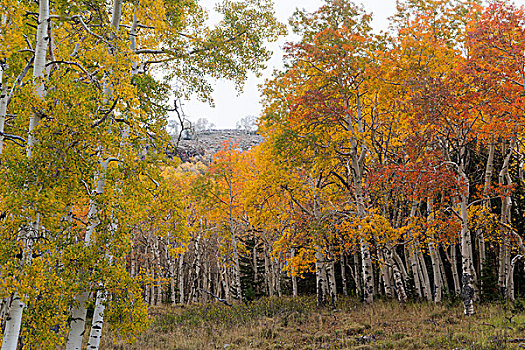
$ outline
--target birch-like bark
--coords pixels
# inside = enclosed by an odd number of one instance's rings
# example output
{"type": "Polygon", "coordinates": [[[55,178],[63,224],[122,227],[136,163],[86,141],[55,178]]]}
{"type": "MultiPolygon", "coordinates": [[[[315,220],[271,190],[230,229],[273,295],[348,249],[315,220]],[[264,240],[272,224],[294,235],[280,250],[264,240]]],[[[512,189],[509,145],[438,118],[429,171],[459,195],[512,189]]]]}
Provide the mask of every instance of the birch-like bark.
{"type": "Polygon", "coordinates": [[[407,268],[406,270],[405,264],[399,255],[396,251],[394,247],[389,247],[389,251],[391,252],[393,258],[397,265],[400,270],[400,272],[402,275],[403,280],[406,281],[408,277],[407,268]]]}
{"type": "Polygon", "coordinates": [[[122,13],[122,4],[123,0],[114,0],[113,2],[112,15],[111,25],[115,31],[116,32],[118,32],[120,24],[122,13]]]}
{"type": "Polygon", "coordinates": [[[198,296],[199,296],[200,288],[201,269],[200,246],[201,234],[200,230],[199,233],[195,241],[194,248],[194,261],[193,268],[195,272],[195,278],[193,282],[193,287],[195,291],[194,298],[194,302],[197,302],[198,296]]]}
{"type": "Polygon", "coordinates": [[[173,307],[176,303],[176,287],[175,283],[176,283],[174,263],[170,253],[169,252],[169,247],[167,243],[165,246],[165,258],[168,265],[168,270],[170,278],[170,300],[173,307]]]}
{"type": "MultiPolygon", "coordinates": [[[[442,287],[441,273],[439,261],[437,255],[439,252],[436,248],[435,237],[433,233],[432,233],[429,238],[428,246],[431,260],[432,268],[434,283],[434,291],[433,295],[435,303],[441,303],[442,299],[442,287]]],[[[433,199],[429,197],[427,201],[428,223],[431,225],[434,220],[434,216],[433,199]]]]}
{"type": "Polygon", "coordinates": [[[432,290],[430,284],[430,280],[428,274],[428,272],[424,258],[424,257],[419,246],[417,250],[417,254],[419,261],[420,267],[420,271],[422,275],[422,280],[424,284],[424,294],[426,298],[428,301],[432,301],[432,290]]]}
{"type": "MultiPolygon", "coordinates": [[[[45,95],[44,76],[45,71],[47,50],[49,43],[48,29],[50,20],[49,7],[49,0],[39,0],[39,13],[35,49],[35,56],[33,70],[33,78],[36,84],[35,89],[35,93],[37,97],[43,99],[45,95]]],[[[38,113],[33,113],[30,118],[29,124],[28,139],[26,151],[26,155],[29,160],[32,156],[32,151],[36,141],[34,132],[40,121],[42,116],[38,113]]]]}
{"type": "Polygon", "coordinates": [[[436,246],[436,256],[438,263],[438,264],[440,271],[440,275],[442,283],[442,292],[447,288],[448,290],[448,281],[447,277],[443,263],[440,252],[439,246],[436,246]]]}
{"type": "Polygon", "coordinates": [[[518,261],[523,258],[523,255],[516,255],[512,260],[510,264],[509,272],[507,276],[506,287],[507,285],[506,291],[506,295],[505,297],[510,300],[513,301],[515,300],[514,277],[514,272],[515,266],[518,261]]]}
{"type": "MultiPolygon", "coordinates": [[[[291,274],[292,286],[292,293],[293,297],[297,297],[298,294],[297,283],[296,271],[295,268],[292,268],[291,274]]],[[[293,246],[291,249],[291,256],[292,260],[294,259],[295,255],[295,249],[293,246]]]]}
{"type": "Polygon", "coordinates": [[[179,298],[179,302],[180,304],[184,304],[185,300],[184,287],[184,253],[183,253],[179,256],[178,267],[178,278],[179,298]]]}
{"type": "Polygon", "coordinates": [[[264,262],[264,271],[265,271],[264,275],[265,283],[267,291],[267,295],[272,296],[274,295],[273,284],[273,276],[270,271],[270,263],[268,241],[266,230],[263,230],[263,234],[264,262]]]}
{"type": "Polygon", "coordinates": [[[100,342],[101,338],[103,323],[103,316],[105,308],[106,296],[105,291],[99,290],[96,295],[96,299],[91,329],[87,346],[87,350],[94,350],[99,349],[100,342]]]}
{"type": "Polygon", "coordinates": [[[353,278],[355,283],[356,289],[356,294],[358,295],[362,294],[362,285],[361,278],[362,276],[360,272],[360,265],[361,267],[359,256],[356,252],[353,255],[354,266],[353,264],[354,268],[352,275],[353,278]]]}
{"type": "Polygon", "coordinates": [[[335,263],[334,259],[330,259],[327,263],[326,266],[328,282],[328,288],[330,303],[331,308],[336,308],[337,304],[337,290],[335,274],[335,263]]]}
{"type": "Polygon", "coordinates": [[[468,206],[469,188],[469,180],[465,173],[466,165],[466,150],[464,145],[460,152],[460,163],[458,167],[458,183],[465,185],[460,191],[461,204],[460,205],[461,231],[462,274],[462,285],[461,294],[464,305],[464,314],[468,316],[475,314],[473,302],[475,297],[475,281],[471,235],[468,226],[468,214],[467,210],[468,206]]]}
{"type": "Polygon", "coordinates": [[[407,297],[403,281],[404,280],[403,275],[400,269],[398,264],[394,260],[393,248],[387,247],[385,254],[387,263],[391,266],[393,273],[394,287],[398,297],[399,302],[404,303],[407,301],[407,297]]]}
{"type": "Polygon", "coordinates": [[[5,125],[5,121],[7,113],[8,93],[8,85],[7,78],[4,79],[5,74],[4,73],[6,68],[6,64],[0,61],[0,156],[3,152],[3,148],[4,136],[3,136],[5,125]]]}
{"type": "Polygon", "coordinates": [[[324,259],[325,259],[320,247],[316,245],[315,254],[316,278],[317,307],[322,307],[326,305],[326,297],[327,283],[326,270],[324,264],[325,264],[324,259]]]}
{"type": "Polygon", "coordinates": [[[385,294],[386,297],[391,298],[393,297],[393,292],[392,277],[390,272],[390,268],[386,262],[386,258],[384,254],[382,248],[378,253],[380,259],[382,263],[381,262],[380,270],[382,275],[383,283],[385,294]]]}
{"type": "Polygon", "coordinates": [[[228,268],[224,266],[223,268],[222,266],[222,280],[224,292],[224,299],[231,303],[232,299],[231,291],[230,286],[230,276],[228,272],[228,268]]]}
{"type": "Polygon", "coordinates": [[[451,245],[449,249],[450,253],[451,254],[447,254],[447,257],[451,265],[451,269],[453,278],[454,288],[454,292],[456,296],[460,296],[461,294],[461,287],[460,283],[458,270],[457,265],[457,260],[456,245],[451,245]]]}
{"type": "Polygon", "coordinates": [[[439,260],[437,256],[439,253],[436,248],[436,245],[434,241],[434,237],[432,237],[428,244],[431,260],[432,268],[434,283],[434,293],[433,297],[435,303],[441,303],[442,299],[443,281],[442,283],[441,275],[440,264],[439,260]]]}
{"type": "MultiPolygon", "coordinates": [[[[36,97],[41,99],[45,97],[44,76],[47,49],[49,37],[46,35],[48,30],[50,16],[49,11],[49,0],[39,0],[39,10],[35,49],[33,72],[33,79],[35,83],[35,93],[36,97]]],[[[15,292],[10,310],[7,319],[2,341],[2,350],[16,350],[22,322],[23,312],[25,306],[19,294],[15,292]]],[[[34,130],[38,124],[41,118],[37,113],[33,113],[30,118],[26,151],[26,157],[28,160],[32,158],[32,150],[36,142],[34,135],[34,130]]],[[[31,253],[28,248],[30,237],[27,237],[27,242],[24,250],[29,256],[31,253]]],[[[2,99],[7,105],[7,95],[2,99]]],[[[5,111],[4,114],[4,121],[2,121],[2,133],[5,120],[5,111]]],[[[23,257],[24,260],[29,257],[23,257]]]]}
{"type": "Polygon", "coordinates": [[[236,294],[236,299],[241,300],[243,299],[241,286],[240,269],[240,263],[238,249],[237,245],[238,245],[236,225],[234,221],[233,210],[234,205],[233,202],[234,196],[233,191],[232,176],[231,173],[227,179],[229,186],[229,197],[230,201],[229,206],[229,216],[231,235],[231,240],[233,256],[233,288],[236,294]]]}
{"type": "MultiPolygon", "coordinates": [[[[72,315],[70,325],[70,329],[66,346],[66,350],[80,350],[81,348],[87,313],[87,307],[86,303],[90,293],[87,291],[75,298],[75,304],[72,308],[71,313],[72,315]]],[[[99,223],[98,214],[98,206],[95,198],[90,200],[88,212],[88,223],[84,240],[84,245],[88,247],[91,243],[91,238],[95,231],[99,223]]],[[[107,169],[112,159],[108,159],[101,163],[102,167],[94,193],[95,197],[102,195],[104,192],[107,169]]]]}
{"type": "MultiPolygon", "coordinates": [[[[351,149],[351,166],[347,166],[348,172],[352,174],[354,185],[354,190],[357,207],[357,214],[360,219],[364,219],[366,215],[363,185],[363,179],[365,168],[365,163],[367,152],[367,146],[364,140],[359,140],[359,137],[355,134],[353,117],[351,113],[347,113],[347,131],[353,135],[350,137],[351,149]],[[357,149],[360,143],[361,149],[357,149]]],[[[372,265],[370,250],[368,241],[361,235],[359,240],[362,265],[363,291],[364,301],[369,304],[373,303],[374,291],[374,285],[372,265]]],[[[358,89],[356,94],[357,124],[357,130],[360,136],[364,133],[363,111],[361,101],[361,96],[358,89]]],[[[351,110],[347,99],[345,102],[345,106],[347,110],[351,110]]]]}
{"type": "MultiPolygon", "coordinates": [[[[484,187],[483,194],[485,199],[483,203],[485,208],[490,211],[491,207],[491,202],[489,196],[489,190],[492,180],[494,165],[495,143],[494,137],[491,137],[488,149],[488,156],[485,170],[484,183],[484,187]]],[[[486,252],[484,234],[483,229],[478,229],[476,238],[478,242],[479,252],[479,273],[480,275],[486,260],[486,252]]],[[[482,284],[480,288],[483,288],[482,284]]],[[[483,279],[480,280],[483,281],[483,279]]]]}
{"type": "Polygon", "coordinates": [[[162,300],[163,282],[165,276],[162,275],[162,271],[161,258],[159,244],[160,246],[159,237],[154,237],[154,248],[157,270],[157,288],[156,305],[158,305],[162,304],[162,300]]]}
{"type": "Polygon", "coordinates": [[[259,277],[258,266],[258,262],[257,255],[258,257],[257,250],[258,245],[259,244],[255,243],[252,250],[252,263],[254,274],[254,278],[255,290],[258,295],[259,291],[259,277]]]}
{"type": "Polygon", "coordinates": [[[25,305],[16,291],[12,299],[8,319],[5,328],[2,341],[2,350],[16,350],[17,348],[18,340],[20,332],[21,324],[23,312],[25,305]]]}
{"type": "MultiPolygon", "coordinates": [[[[503,296],[507,295],[506,291],[507,287],[506,283],[510,267],[510,233],[506,227],[503,230],[503,237],[500,246],[499,271],[498,278],[499,286],[503,296]]],[[[516,139],[514,136],[508,149],[500,172],[498,178],[499,183],[501,186],[508,185],[512,185],[512,179],[509,173],[510,160],[515,148],[516,139]]],[[[501,208],[500,221],[505,225],[510,226],[511,222],[511,212],[512,202],[510,194],[507,194],[501,198],[501,208]]]]}
{"type": "Polygon", "coordinates": [[[275,282],[275,286],[277,293],[278,297],[281,298],[282,296],[281,279],[281,275],[282,267],[281,262],[277,259],[273,259],[273,266],[275,267],[274,272],[275,276],[274,278],[275,282]]]}
{"type": "Polygon", "coordinates": [[[341,253],[340,261],[341,271],[342,286],[343,294],[344,296],[348,296],[347,276],[346,275],[346,261],[345,254],[343,253],[341,253]]]}

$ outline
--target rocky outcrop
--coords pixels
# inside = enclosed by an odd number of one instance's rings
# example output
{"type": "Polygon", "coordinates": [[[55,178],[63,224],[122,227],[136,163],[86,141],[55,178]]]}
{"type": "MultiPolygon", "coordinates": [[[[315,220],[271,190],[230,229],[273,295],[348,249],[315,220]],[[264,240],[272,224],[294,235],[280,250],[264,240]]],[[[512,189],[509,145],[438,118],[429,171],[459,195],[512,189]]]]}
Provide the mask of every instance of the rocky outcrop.
{"type": "Polygon", "coordinates": [[[211,163],[213,155],[221,149],[223,143],[227,141],[233,142],[239,150],[246,151],[262,142],[263,138],[258,134],[235,129],[212,129],[197,132],[180,139],[174,150],[170,156],[175,156],[180,158],[183,162],[192,161],[200,161],[206,164],[211,163]]]}

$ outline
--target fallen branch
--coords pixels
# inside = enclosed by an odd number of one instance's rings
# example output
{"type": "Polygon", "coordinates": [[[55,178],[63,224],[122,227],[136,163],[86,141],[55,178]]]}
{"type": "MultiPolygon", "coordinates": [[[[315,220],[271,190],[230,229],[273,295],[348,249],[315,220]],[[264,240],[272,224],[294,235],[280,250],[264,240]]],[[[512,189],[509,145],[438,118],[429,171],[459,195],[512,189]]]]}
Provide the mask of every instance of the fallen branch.
{"type": "Polygon", "coordinates": [[[232,306],[228,301],[217,296],[213,294],[213,293],[202,288],[200,288],[201,291],[213,297],[219,301],[220,302],[224,303],[226,305],[231,307],[232,306]]]}

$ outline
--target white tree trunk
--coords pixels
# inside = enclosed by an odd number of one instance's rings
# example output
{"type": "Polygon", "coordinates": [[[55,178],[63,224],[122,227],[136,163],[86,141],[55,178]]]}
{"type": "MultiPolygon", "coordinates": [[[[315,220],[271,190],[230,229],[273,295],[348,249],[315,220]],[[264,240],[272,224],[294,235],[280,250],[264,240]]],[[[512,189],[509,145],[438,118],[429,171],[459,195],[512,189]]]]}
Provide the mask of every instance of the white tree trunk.
{"type": "Polygon", "coordinates": [[[431,241],[435,238],[431,237],[431,239],[428,244],[431,259],[433,276],[434,282],[434,303],[441,303],[442,299],[442,291],[443,287],[441,278],[441,274],[438,257],[439,251],[437,251],[436,246],[434,241],[431,241]]]}
{"type": "Polygon", "coordinates": [[[2,341],[2,346],[1,350],[16,350],[18,342],[22,320],[23,312],[25,305],[22,301],[19,295],[15,292],[12,300],[11,305],[8,316],[2,341]]]}
{"type": "Polygon", "coordinates": [[[238,244],[237,238],[232,226],[231,240],[233,251],[233,284],[233,288],[236,295],[236,299],[241,300],[243,299],[241,286],[240,269],[240,264],[237,244],[238,244]]]}
{"type": "Polygon", "coordinates": [[[168,266],[168,270],[170,277],[170,292],[171,304],[174,305],[176,304],[176,290],[175,285],[176,281],[175,276],[175,272],[174,263],[172,258],[169,252],[168,244],[166,244],[165,247],[165,253],[166,259],[168,266]]]}
{"type": "Polygon", "coordinates": [[[408,256],[408,260],[410,264],[410,267],[414,281],[414,285],[419,298],[422,298],[423,295],[421,282],[420,277],[419,269],[419,265],[417,261],[417,257],[415,251],[414,252],[415,248],[411,243],[408,247],[405,247],[406,256],[408,256]]]}
{"type": "MultiPolygon", "coordinates": [[[[49,42],[48,30],[49,22],[49,0],[39,0],[39,13],[35,49],[33,72],[33,79],[36,84],[35,89],[35,93],[38,98],[44,98],[45,94],[44,77],[47,50],[49,42]]],[[[36,141],[34,131],[41,119],[41,114],[34,113],[30,116],[26,155],[29,160],[32,156],[32,151],[36,141]]]]}
{"type": "MultiPolygon", "coordinates": [[[[85,326],[87,311],[87,307],[86,302],[90,292],[86,292],[75,298],[76,305],[72,307],[71,311],[72,315],[72,321],[70,325],[70,329],[66,345],[66,350],[80,350],[82,342],[85,326]]],[[[88,224],[84,240],[84,244],[86,247],[90,245],[92,236],[94,233],[99,222],[98,217],[98,206],[95,198],[90,200],[87,220],[88,224]]],[[[101,163],[102,167],[97,180],[97,185],[94,191],[94,197],[101,196],[104,192],[106,175],[110,160],[109,159],[101,163]]]]}
{"type": "Polygon", "coordinates": [[[361,279],[360,266],[359,255],[356,253],[354,253],[353,256],[354,265],[354,269],[352,275],[353,278],[355,283],[356,289],[356,294],[358,295],[362,294],[362,286],[361,279]]]}
{"type": "MultiPolygon", "coordinates": [[[[508,296],[507,289],[506,281],[510,270],[510,233],[508,229],[504,227],[502,241],[500,245],[499,273],[498,282],[503,296],[508,296]]],[[[510,160],[515,148],[516,140],[517,139],[513,138],[505,156],[502,168],[499,174],[499,185],[512,185],[512,179],[509,174],[509,170],[510,160]]],[[[511,213],[512,201],[509,193],[501,198],[501,208],[500,221],[504,224],[510,226],[511,222],[511,213]]]]}
{"type": "Polygon", "coordinates": [[[386,258],[382,248],[378,252],[381,263],[380,267],[380,271],[382,276],[384,289],[386,297],[391,298],[393,297],[393,292],[392,277],[390,271],[390,267],[388,266],[386,258]]]}
{"type": "MultiPolygon", "coordinates": [[[[464,314],[468,316],[475,314],[473,302],[475,298],[475,281],[473,261],[472,246],[470,230],[468,228],[468,213],[467,213],[469,189],[469,181],[464,171],[465,165],[463,159],[458,169],[459,176],[458,183],[463,183],[467,188],[460,189],[461,195],[460,213],[461,221],[461,242],[462,264],[462,285],[461,294],[464,305],[464,314]]],[[[461,159],[465,158],[464,153],[467,151],[463,148],[461,151],[461,159]]]]}
{"type": "MultiPolygon", "coordinates": [[[[35,49],[35,53],[33,67],[33,79],[35,83],[35,93],[38,98],[43,98],[45,94],[44,81],[44,72],[46,61],[47,46],[49,38],[47,34],[49,22],[49,0],[39,0],[39,10],[35,49]]],[[[2,350],[16,350],[18,343],[23,313],[25,305],[16,291],[13,299],[9,317],[6,322],[5,330],[2,342],[2,350]]],[[[34,131],[40,120],[40,116],[33,112],[30,118],[26,151],[27,160],[32,158],[32,149],[36,141],[34,137],[34,131]]],[[[28,254],[31,254],[30,250],[27,243],[23,250],[28,254]]],[[[4,127],[5,117],[4,111],[4,120],[1,124],[2,132],[4,127]]],[[[3,103],[7,104],[7,95],[2,100],[6,99],[3,103]]]]}
{"type": "Polygon", "coordinates": [[[407,301],[407,297],[403,281],[404,281],[403,275],[398,265],[394,260],[393,248],[388,247],[386,253],[386,258],[387,262],[391,265],[393,271],[393,275],[394,285],[398,298],[399,302],[404,303],[407,301]]]}
{"type": "Polygon", "coordinates": [[[278,260],[272,257],[270,261],[271,263],[271,270],[273,277],[272,279],[274,284],[273,287],[278,297],[282,296],[281,290],[280,277],[280,264],[278,260]]]}
{"type": "Polygon", "coordinates": [[[507,276],[506,287],[507,285],[506,294],[506,298],[512,301],[516,300],[515,299],[514,280],[514,272],[515,266],[518,261],[523,258],[523,255],[516,255],[512,260],[510,264],[510,267],[509,272],[507,276]]]}
{"type": "Polygon", "coordinates": [[[334,259],[330,259],[326,264],[327,275],[328,281],[328,288],[330,303],[331,308],[336,308],[337,304],[337,290],[335,274],[335,263],[334,259]]]}
{"type": "Polygon", "coordinates": [[[460,296],[461,292],[461,288],[457,266],[457,260],[456,245],[451,245],[449,249],[450,253],[447,257],[451,265],[451,269],[453,278],[454,286],[454,292],[456,296],[460,296]]]}
{"type": "Polygon", "coordinates": [[[315,255],[316,277],[317,304],[317,306],[321,307],[326,305],[326,294],[327,286],[326,270],[324,264],[324,257],[320,247],[316,246],[315,255]]]}
{"type": "Polygon", "coordinates": [[[7,111],[8,93],[8,84],[7,79],[8,78],[4,79],[4,73],[5,65],[0,62],[0,156],[3,152],[3,146],[4,136],[3,136],[7,111]]]}
{"type": "Polygon", "coordinates": [[[430,283],[430,279],[429,279],[427,267],[422,253],[420,248],[418,246],[418,250],[417,253],[420,265],[420,271],[422,275],[422,280],[424,284],[424,292],[425,296],[428,301],[432,301],[432,291],[430,283]]]}
{"type": "Polygon", "coordinates": [[[344,253],[341,253],[340,262],[341,270],[342,286],[343,294],[344,296],[348,296],[348,285],[346,273],[346,259],[344,253]]]}
{"type": "Polygon", "coordinates": [[[99,349],[100,342],[101,338],[103,323],[103,315],[105,308],[104,304],[106,300],[105,292],[101,290],[97,292],[92,324],[91,328],[88,342],[87,347],[88,350],[95,350],[99,349]]]}
{"type": "Polygon", "coordinates": [[[184,253],[182,253],[179,258],[178,273],[179,296],[179,302],[180,304],[184,304],[185,300],[184,289],[184,253]]]}
{"type": "MultiPolygon", "coordinates": [[[[494,137],[491,137],[488,150],[488,157],[486,165],[484,183],[484,187],[483,194],[485,198],[484,203],[485,208],[490,210],[491,206],[489,195],[489,191],[492,180],[492,177],[494,168],[494,164],[495,144],[494,137]]],[[[477,233],[477,237],[478,243],[480,260],[479,265],[480,276],[484,265],[486,260],[486,252],[484,234],[483,229],[479,229],[477,233]]]]}
{"type": "MultiPolygon", "coordinates": [[[[429,237],[428,246],[431,260],[432,268],[434,283],[434,303],[441,303],[442,299],[442,291],[443,287],[441,277],[441,269],[440,262],[438,258],[439,251],[436,248],[435,238],[433,234],[429,237]]],[[[434,213],[433,202],[432,198],[428,198],[427,204],[428,218],[428,223],[431,224],[434,220],[434,213]]]]}
{"type": "Polygon", "coordinates": [[[85,328],[85,324],[87,312],[87,308],[85,304],[89,297],[89,292],[84,292],[83,294],[75,298],[75,300],[79,305],[74,307],[71,312],[71,318],[70,329],[66,346],[66,350],[81,350],[82,341],[84,333],[85,328]]]}
{"type": "MultiPolygon", "coordinates": [[[[293,297],[297,297],[298,293],[297,284],[297,280],[295,268],[292,268],[291,274],[292,286],[292,293],[293,297]]],[[[293,259],[295,256],[295,248],[291,248],[291,258],[293,259]]]]}

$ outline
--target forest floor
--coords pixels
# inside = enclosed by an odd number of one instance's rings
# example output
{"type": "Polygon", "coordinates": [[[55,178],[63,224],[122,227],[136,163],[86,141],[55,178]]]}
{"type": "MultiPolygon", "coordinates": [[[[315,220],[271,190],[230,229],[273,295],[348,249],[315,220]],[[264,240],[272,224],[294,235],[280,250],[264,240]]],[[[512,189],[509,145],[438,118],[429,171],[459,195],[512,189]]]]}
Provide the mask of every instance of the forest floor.
{"type": "Polygon", "coordinates": [[[317,308],[313,297],[285,298],[264,298],[256,301],[228,306],[220,303],[200,304],[181,307],[155,307],[150,310],[153,320],[149,329],[139,336],[135,344],[127,344],[117,336],[107,333],[103,338],[102,349],[136,350],[174,349],[181,350],[200,349],[380,349],[525,349],[525,313],[522,306],[498,303],[477,305],[477,314],[471,317],[464,317],[461,303],[444,302],[441,306],[420,302],[401,305],[395,302],[379,300],[371,306],[367,306],[352,298],[340,300],[338,309],[317,308]]]}

